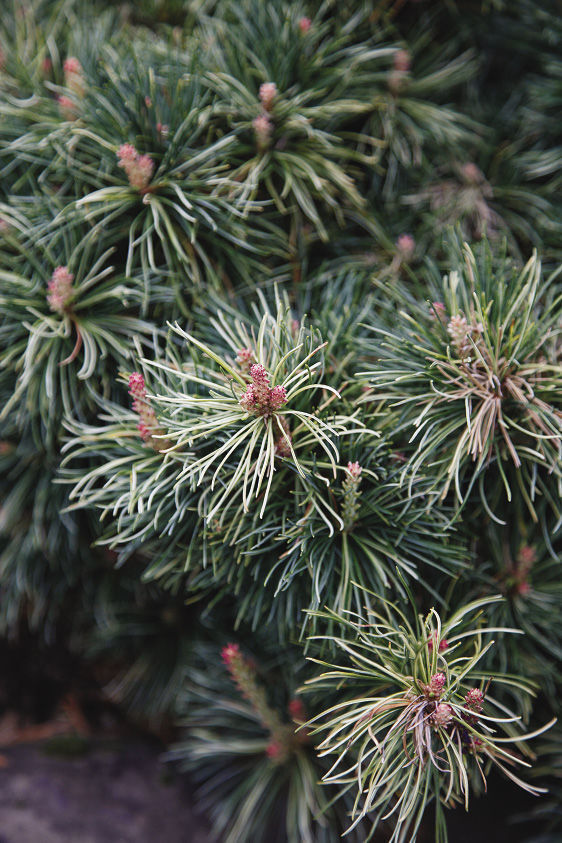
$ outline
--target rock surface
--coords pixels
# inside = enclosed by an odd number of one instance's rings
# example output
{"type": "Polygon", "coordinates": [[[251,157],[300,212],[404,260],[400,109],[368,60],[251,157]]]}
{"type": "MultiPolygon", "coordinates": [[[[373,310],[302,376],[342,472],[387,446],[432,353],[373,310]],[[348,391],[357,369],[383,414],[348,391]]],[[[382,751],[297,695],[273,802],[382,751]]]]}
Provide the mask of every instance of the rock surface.
{"type": "Polygon", "coordinates": [[[159,843],[207,843],[208,837],[203,820],[195,814],[186,783],[161,763],[156,750],[141,743],[118,745],[95,744],[88,753],[76,758],[49,757],[42,745],[13,746],[2,751],[2,767],[0,771],[0,843],[159,843]]]}

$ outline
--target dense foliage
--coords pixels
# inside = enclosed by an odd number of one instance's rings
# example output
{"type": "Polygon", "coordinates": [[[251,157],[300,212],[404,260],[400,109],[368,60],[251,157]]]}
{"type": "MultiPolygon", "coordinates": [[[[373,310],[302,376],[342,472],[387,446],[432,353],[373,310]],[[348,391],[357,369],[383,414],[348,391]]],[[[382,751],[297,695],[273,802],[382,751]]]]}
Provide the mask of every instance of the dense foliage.
{"type": "Polygon", "coordinates": [[[48,642],[61,637],[82,659],[106,659],[107,695],[153,722],[171,719],[177,732],[168,756],[193,777],[217,840],[330,842],[349,830],[349,840],[447,840],[448,817],[470,807],[496,770],[539,800],[529,819],[528,843],[560,839],[561,744],[559,727],[562,643],[562,248],[561,201],[562,21],[555,2],[332,1],[148,0],[133,4],[71,0],[8,0],[0,23],[0,631],[9,639],[35,632],[48,642]]]}

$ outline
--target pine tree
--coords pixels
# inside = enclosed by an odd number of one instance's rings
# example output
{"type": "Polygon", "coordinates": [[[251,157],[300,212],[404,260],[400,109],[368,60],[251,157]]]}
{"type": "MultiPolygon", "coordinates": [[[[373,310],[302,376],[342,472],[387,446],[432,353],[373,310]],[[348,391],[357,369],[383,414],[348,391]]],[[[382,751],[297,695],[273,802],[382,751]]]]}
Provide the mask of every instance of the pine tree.
{"type": "Polygon", "coordinates": [[[81,658],[108,660],[108,694],[139,716],[177,724],[168,758],[191,774],[218,841],[332,841],[348,830],[350,839],[412,841],[426,832],[445,842],[450,809],[469,809],[494,769],[539,799],[530,840],[557,840],[562,826],[556,806],[560,774],[560,656],[562,429],[560,118],[562,103],[562,27],[555,2],[316,2],[241,0],[143,0],[133,6],[75,0],[9,0],[0,33],[0,631],[12,639],[31,629],[48,641],[62,637],[81,658]]]}

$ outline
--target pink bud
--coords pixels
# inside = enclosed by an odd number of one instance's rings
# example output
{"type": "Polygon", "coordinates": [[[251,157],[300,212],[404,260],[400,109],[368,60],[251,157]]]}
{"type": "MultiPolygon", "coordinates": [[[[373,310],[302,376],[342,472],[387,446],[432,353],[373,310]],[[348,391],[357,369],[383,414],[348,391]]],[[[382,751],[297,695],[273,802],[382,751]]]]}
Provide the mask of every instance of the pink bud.
{"type": "Polygon", "coordinates": [[[142,374],[138,372],[134,372],[130,375],[128,383],[129,389],[129,394],[135,398],[144,398],[146,394],[146,387],[144,378],[142,374]]]}
{"type": "Polygon", "coordinates": [[[306,34],[310,30],[312,23],[309,17],[303,17],[299,20],[298,25],[301,33],[306,34]]]}
{"type": "Polygon", "coordinates": [[[445,703],[439,703],[436,707],[432,715],[432,719],[433,725],[437,728],[442,728],[447,726],[451,721],[453,717],[453,710],[451,706],[445,703]]]}
{"type": "Polygon", "coordinates": [[[126,143],[120,146],[119,151],[118,149],[119,166],[123,167],[125,163],[132,162],[136,161],[138,154],[136,148],[131,144],[126,143]]]}
{"type": "Polygon", "coordinates": [[[61,113],[65,120],[75,120],[78,114],[78,109],[74,101],[65,95],[59,95],[57,100],[61,113]]]}
{"type": "Polygon", "coordinates": [[[284,750],[283,746],[276,740],[272,739],[266,746],[266,753],[269,758],[273,759],[277,759],[283,754],[284,750]]]}
{"type": "Polygon", "coordinates": [[[82,73],[82,67],[80,61],[74,57],[70,57],[65,60],[63,67],[65,74],[78,74],[82,73]]]}
{"type": "Polygon", "coordinates": [[[250,368],[250,375],[255,382],[261,384],[269,384],[269,379],[265,367],[261,364],[253,364],[250,368]]]}
{"type": "Polygon", "coordinates": [[[224,648],[223,646],[221,653],[221,657],[224,663],[229,666],[237,659],[241,656],[240,648],[238,644],[228,643],[224,648]]]}
{"type": "Polygon", "coordinates": [[[275,83],[271,82],[266,82],[261,84],[259,91],[259,98],[265,111],[270,111],[273,105],[273,103],[277,95],[277,87],[275,83]]]}
{"type": "Polygon", "coordinates": [[[288,709],[289,713],[293,720],[298,722],[302,722],[306,720],[306,714],[304,706],[302,700],[298,698],[293,698],[289,703],[288,709]]]}
{"type": "Polygon", "coordinates": [[[520,548],[518,555],[518,561],[523,565],[531,567],[535,563],[537,556],[536,551],[534,547],[530,545],[525,545],[520,548]]]}
{"type": "MultiPolygon", "coordinates": [[[[442,652],[448,649],[449,645],[447,640],[444,637],[439,643],[438,648],[438,652],[442,652]]],[[[433,641],[431,638],[428,642],[428,647],[431,653],[433,649],[434,641],[437,641],[437,633],[433,633],[433,641]]]]}
{"type": "Polygon", "coordinates": [[[461,168],[461,173],[464,179],[470,184],[475,185],[480,184],[485,181],[484,175],[477,165],[471,162],[467,162],[461,168]]]}
{"type": "Polygon", "coordinates": [[[273,411],[277,410],[286,403],[287,399],[286,391],[283,386],[277,386],[270,390],[269,397],[269,403],[270,407],[273,411]]]}
{"type": "Polygon", "coordinates": [[[426,692],[428,696],[432,696],[439,697],[442,693],[446,682],[446,678],[443,673],[439,672],[431,676],[430,681],[426,687],[426,692]]]}
{"type": "Polygon", "coordinates": [[[476,712],[480,712],[482,711],[484,695],[480,689],[474,688],[468,691],[465,697],[466,707],[476,712]]]}
{"type": "Polygon", "coordinates": [[[47,301],[51,310],[60,314],[64,313],[74,292],[72,285],[74,275],[68,271],[67,266],[60,266],[55,269],[51,278],[48,284],[47,301]]]}
{"type": "Polygon", "coordinates": [[[261,150],[265,149],[269,144],[273,129],[273,125],[266,114],[262,114],[255,118],[252,124],[255,132],[258,148],[261,150]]]}
{"type": "Polygon", "coordinates": [[[362,468],[358,462],[348,462],[347,467],[348,472],[354,480],[358,479],[362,473],[362,468]]]}
{"type": "Polygon", "coordinates": [[[118,158],[118,166],[124,169],[130,184],[134,188],[142,191],[148,186],[154,169],[154,163],[149,155],[140,155],[132,144],[124,144],[120,146],[117,154],[118,158]]]}
{"type": "Polygon", "coordinates": [[[410,54],[407,50],[401,49],[394,54],[393,60],[394,70],[401,72],[409,72],[411,65],[411,58],[410,54]]]}
{"type": "Polygon", "coordinates": [[[403,234],[398,237],[396,244],[397,250],[402,260],[406,262],[411,260],[415,251],[415,240],[410,234],[403,234]]]}

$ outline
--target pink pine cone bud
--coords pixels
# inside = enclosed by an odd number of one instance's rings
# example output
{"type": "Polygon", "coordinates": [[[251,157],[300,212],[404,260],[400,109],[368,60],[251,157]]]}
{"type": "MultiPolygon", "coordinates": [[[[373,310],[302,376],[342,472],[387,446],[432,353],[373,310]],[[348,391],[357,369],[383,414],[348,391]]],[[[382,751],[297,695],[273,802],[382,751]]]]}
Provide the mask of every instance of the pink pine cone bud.
{"type": "Polygon", "coordinates": [[[124,167],[128,162],[132,163],[137,160],[138,154],[136,148],[131,144],[122,144],[118,150],[119,166],[124,167]]]}
{"type": "Polygon", "coordinates": [[[411,260],[414,254],[416,245],[413,237],[408,234],[401,234],[396,241],[396,247],[401,259],[407,262],[411,260]]]}
{"type": "Polygon", "coordinates": [[[483,692],[479,689],[475,688],[469,690],[466,695],[465,698],[466,707],[476,712],[480,712],[482,711],[484,696],[483,692]]]}
{"type": "Polygon", "coordinates": [[[272,411],[276,411],[277,410],[286,403],[287,399],[286,389],[282,386],[277,386],[270,390],[269,397],[269,405],[272,411]]]}
{"type": "Polygon", "coordinates": [[[537,557],[536,551],[534,547],[530,545],[525,545],[520,548],[517,559],[520,564],[524,566],[528,566],[529,570],[535,562],[537,557]]]}
{"type": "Polygon", "coordinates": [[[250,374],[255,383],[269,385],[269,380],[267,372],[265,368],[262,364],[253,364],[250,368],[250,374]]]}
{"type": "Polygon", "coordinates": [[[70,98],[65,95],[61,95],[57,97],[57,101],[61,114],[65,120],[75,120],[78,114],[78,109],[75,102],[70,98]]]}
{"type": "Polygon", "coordinates": [[[451,706],[445,703],[439,703],[436,707],[432,715],[432,719],[433,725],[437,728],[442,728],[447,726],[453,719],[453,710],[451,706]]]}
{"type": "Polygon", "coordinates": [[[156,450],[162,450],[171,446],[167,440],[153,438],[162,432],[159,426],[156,414],[147,397],[144,377],[138,372],[133,372],[129,378],[129,394],[133,397],[132,408],[139,416],[139,421],[137,425],[142,440],[156,450]]]}
{"type": "Polygon", "coordinates": [[[118,151],[118,166],[124,169],[129,181],[130,186],[138,190],[144,190],[150,182],[154,168],[154,163],[149,155],[140,155],[132,144],[123,144],[118,151]]]}
{"type": "Polygon", "coordinates": [[[348,462],[347,466],[347,470],[353,479],[358,480],[362,473],[362,468],[358,462],[348,462]]]}
{"type": "Polygon", "coordinates": [[[447,331],[456,347],[463,347],[470,332],[470,328],[465,316],[459,314],[452,316],[447,326],[447,331]]]}
{"type": "Polygon", "coordinates": [[[64,62],[63,67],[65,74],[80,73],[82,72],[82,66],[79,60],[75,57],[68,57],[64,62]]]}
{"type": "Polygon", "coordinates": [[[128,384],[129,388],[129,393],[136,399],[143,399],[146,395],[146,387],[144,378],[142,374],[138,372],[134,372],[130,375],[128,384]]]}
{"type": "Polygon", "coordinates": [[[86,84],[82,66],[78,59],[74,57],[70,57],[65,60],[63,67],[65,76],[65,84],[77,97],[81,98],[84,96],[86,84]]]}
{"type": "Polygon", "coordinates": [[[240,648],[238,644],[228,643],[224,648],[223,646],[221,653],[221,657],[224,663],[229,667],[232,663],[232,662],[240,658],[241,656],[240,648]]]}
{"type": "Polygon", "coordinates": [[[275,83],[271,82],[266,82],[261,85],[259,91],[259,98],[265,111],[270,111],[273,105],[273,103],[277,95],[277,87],[275,83]]]}
{"type": "Polygon", "coordinates": [[[254,354],[251,348],[240,348],[237,353],[236,362],[240,369],[244,372],[248,373],[254,359],[254,354]]]}
{"type": "Polygon", "coordinates": [[[292,719],[300,723],[306,721],[306,713],[304,705],[301,699],[297,698],[293,698],[289,703],[288,707],[289,713],[292,719]]]}
{"type": "Polygon", "coordinates": [[[468,162],[461,166],[461,175],[466,182],[472,185],[482,184],[485,180],[484,175],[478,166],[472,162],[468,162]]]}
{"type": "Polygon", "coordinates": [[[72,286],[74,275],[68,271],[67,265],[56,267],[48,284],[47,301],[51,310],[60,314],[64,313],[73,295],[74,291],[72,286]]]}
{"type": "Polygon", "coordinates": [[[249,373],[252,381],[240,399],[241,406],[248,412],[267,417],[281,408],[287,401],[286,389],[282,385],[271,388],[268,373],[263,365],[255,363],[250,366],[249,373]]]}
{"type": "MultiPolygon", "coordinates": [[[[444,638],[439,641],[438,648],[438,652],[442,652],[448,649],[449,645],[447,639],[444,638]]],[[[433,638],[428,641],[428,646],[430,653],[433,649],[434,643],[437,641],[437,633],[434,633],[433,638]]]]}
{"type": "Polygon", "coordinates": [[[306,34],[310,30],[312,23],[309,17],[303,17],[299,19],[298,25],[301,33],[306,34]]]}
{"type": "Polygon", "coordinates": [[[268,407],[270,394],[269,378],[263,365],[259,364],[253,364],[250,368],[250,375],[252,379],[253,394],[255,399],[255,405],[258,412],[265,412],[268,407]]]}
{"type": "Polygon", "coordinates": [[[278,759],[283,755],[285,751],[284,748],[280,742],[274,739],[273,739],[266,745],[266,752],[267,756],[273,760],[278,759]]]}
{"type": "Polygon", "coordinates": [[[252,124],[255,132],[257,143],[259,149],[265,149],[269,144],[273,129],[273,125],[267,115],[263,114],[255,118],[252,124]]]}
{"type": "Polygon", "coordinates": [[[256,398],[254,393],[254,389],[251,383],[247,388],[245,392],[240,399],[240,403],[243,408],[248,412],[252,412],[256,405],[256,398]]]}
{"type": "Polygon", "coordinates": [[[410,52],[404,49],[400,49],[394,54],[393,61],[393,65],[395,70],[401,72],[409,72],[411,65],[411,57],[410,52]]]}
{"type": "Polygon", "coordinates": [[[434,696],[439,697],[442,693],[446,682],[446,678],[443,673],[439,672],[431,676],[430,681],[426,687],[426,691],[429,696],[434,696]]]}

